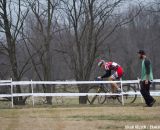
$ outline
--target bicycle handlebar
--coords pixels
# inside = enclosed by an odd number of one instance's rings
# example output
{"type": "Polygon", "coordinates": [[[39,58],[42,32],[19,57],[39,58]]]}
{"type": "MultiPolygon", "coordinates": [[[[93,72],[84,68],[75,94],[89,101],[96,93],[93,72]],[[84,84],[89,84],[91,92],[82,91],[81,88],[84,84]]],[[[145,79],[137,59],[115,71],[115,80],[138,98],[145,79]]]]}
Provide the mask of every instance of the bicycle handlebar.
{"type": "Polygon", "coordinates": [[[101,79],[97,77],[96,76],[95,81],[102,81],[102,79],[101,79]]]}

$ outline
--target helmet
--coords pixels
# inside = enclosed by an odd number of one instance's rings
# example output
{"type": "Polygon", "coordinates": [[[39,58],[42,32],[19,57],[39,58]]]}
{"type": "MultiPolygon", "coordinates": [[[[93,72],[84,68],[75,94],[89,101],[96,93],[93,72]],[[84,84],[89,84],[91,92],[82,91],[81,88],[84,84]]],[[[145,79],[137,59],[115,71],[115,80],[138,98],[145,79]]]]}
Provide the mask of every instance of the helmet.
{"type": "Polygon", "coordinates": [[[105,61],[104,60],[100,60],[98,63],[98,66],[101,67],[103,63],[104,65],[105,61]]]}

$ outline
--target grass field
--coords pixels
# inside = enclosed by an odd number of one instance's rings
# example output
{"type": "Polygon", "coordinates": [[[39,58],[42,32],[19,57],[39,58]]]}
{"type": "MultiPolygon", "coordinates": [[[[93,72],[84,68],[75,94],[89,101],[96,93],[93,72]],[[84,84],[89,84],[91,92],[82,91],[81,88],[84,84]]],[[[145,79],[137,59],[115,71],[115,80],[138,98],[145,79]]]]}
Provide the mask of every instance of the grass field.
{"type": "Polygon", "coordinates": [[[160,106],[155,106],[151,108],[147,108],[140,106],[131,106],[133,107],[125,106],[114,106],[112,107],[104,105],[98,106],[87,106],[89,105],[83,106],[79,106],[75,105],[77,106],[64,107],[60,106],[55,107],[39,108],[24,108],[4,109],[0,109],[0,130],[110,130],[139,129],[148,130],[152,128],[152,127],[156,127],[160,129],[160,106]]]}
{"type": "Polygon", "coordinates": [[[56,99],[56,101],[54,97],[54,101],[52,105],[41,104],[42,98],[35,99],[36,103],[33,109],[32,102],[29,100],[25,106],[14,106],[14,108],[11,108],[11,102],[6,102],[0,101],[0,130],[118,130],[156,130],[160,130],[160,102],[159,97],[154,97],[157,101],[155,105],[149,108],[143,107],[144,103],[142,103],[141,98],[137,98],[134,104],[126,104],[123,106],[116,100],[107,101],[102,105],[78,105],[78,98],[68,98],[64,97],[62,101],[61,98],[56,99]]]}
{"type": "Polygon", "coordinates": [[[160,130],[160,97],[154,97],[157,101],[155,105],[149,108],[143,106],[144,104],[139,96],[133,104],[127,104],[127,103],[123,106],[116,100],[111,99],[107,99],[105,103],[101,105],[101,104],[92,105],[88,104],[84,105],[79,105],[78,101],[78,97],[53,97],[53,105],[49,105],[45,104],[45,97],[34,97],[34,108],[33,103],[32,97],[28,97],[27,102],[26,100],[26,105],[18,106],[14,105],[14,107],[11,106],[11,102],[5,101],[0,100],[0,130],[160,130]]]}

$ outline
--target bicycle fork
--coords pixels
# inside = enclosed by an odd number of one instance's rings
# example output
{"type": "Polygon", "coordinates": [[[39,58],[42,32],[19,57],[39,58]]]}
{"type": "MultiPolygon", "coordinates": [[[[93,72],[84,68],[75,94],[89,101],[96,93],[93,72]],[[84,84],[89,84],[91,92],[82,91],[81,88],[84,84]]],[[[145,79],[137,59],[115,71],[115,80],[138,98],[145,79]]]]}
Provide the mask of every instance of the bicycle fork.
{"type": "MultiPolygon", "coordinates": [[[[90,104],[93,104],[98,95],[95,95],[91,101],[90,104]]],[[[98,88],[96,93],[100,93],[100,89],[102,88],[98,88]]]]}

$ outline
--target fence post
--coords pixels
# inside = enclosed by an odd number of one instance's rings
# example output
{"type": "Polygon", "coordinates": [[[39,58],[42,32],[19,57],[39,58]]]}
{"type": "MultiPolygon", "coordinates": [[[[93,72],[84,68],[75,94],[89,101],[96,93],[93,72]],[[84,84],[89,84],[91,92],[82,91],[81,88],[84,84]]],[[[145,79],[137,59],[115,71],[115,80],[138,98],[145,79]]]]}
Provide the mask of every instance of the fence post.
{"type": "Polygon", "coordinates": [[[122,78],[120,78],[121,89],[122,99],[122,105],[124,105],[124,101],[123,90],[122,78]]]}
{"type": "Polygon", "coordinates": [[[11,105],[13,109],[13,88],[12,77],[11,79],[11,105]]]}
{"type": "Polygon", "coordinates": [[[32,96],[32,105],[34,108],[34,93],[32,80],[31,79],[31,84],[32,96]]]}

